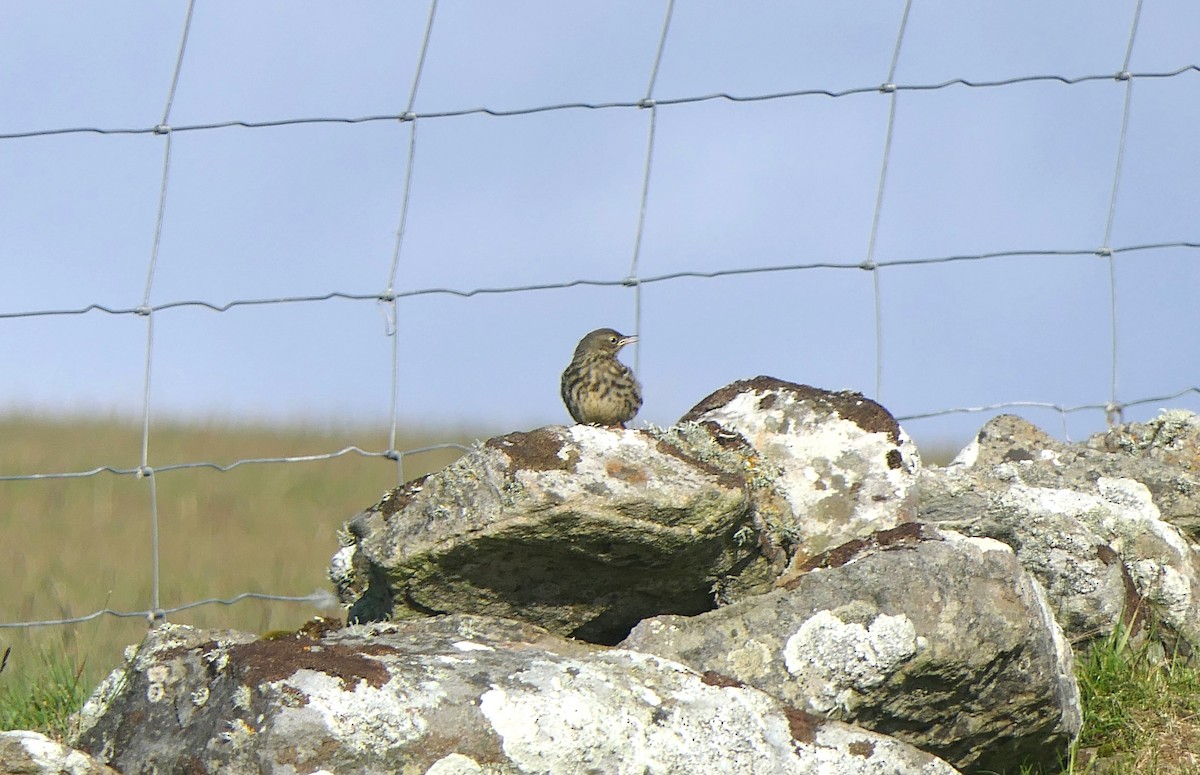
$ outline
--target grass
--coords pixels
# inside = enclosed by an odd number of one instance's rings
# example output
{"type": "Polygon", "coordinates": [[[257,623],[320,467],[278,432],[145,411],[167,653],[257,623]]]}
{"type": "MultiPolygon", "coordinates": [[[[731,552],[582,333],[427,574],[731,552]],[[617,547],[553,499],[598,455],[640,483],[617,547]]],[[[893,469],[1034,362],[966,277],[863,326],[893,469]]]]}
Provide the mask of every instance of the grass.
{"type": "Polygon", "coordinates": [[[1128,773],[1132,775],[1194,775],[1200,772],[1200,669],[1194,661],[1160,653],[1161,649],[1153,639],[1137,645],[1130,643],[1127,632],[1119,630],[1078,658],[1077,670],[1083,705],[1083,731],[1065,772],[1075,775],[1079,773],[1128,773]]]}
{"type": "MultiPolygon", "coordinates": [[[[82,680],[83,665],[70,662],[63,650],[45,647],[35,657],[37,668],[33,671],[26,671],[10,680],[0,679],[0,729],[22,729],[39,731],[61,741],[68,729],[70,715],[81,707],[92,689],[92,685],[82,680]]],[[[5,649],[0,656],[11,656],[11,650],[5,649]]]]}
{"type": "MultiPolygon", "coordinates": [[[[248,591],[298,595],[331,588],[325,574],[329,559],[338,546],[335,531],[349,517],[374,503],[398,479],[395,462],[351,454],[330,461],[245,465],[226,472],[204,469],[167,471],[156,474],[160,551],[160,599],[163,607],[248,591]]],[[[5,568],[0,597],[0,623],[72,617],[105,608],[131,612],[152,607],[152,566],[149,480],[105,472],[85,478],[0,482],[0,567],[5,568]]],[[[0,417],[0,475],[85,471],[100,467],[137,468],[141,454],[141,426],[121,419],[0,417]]],[[[5,698],[39,678],[61,684],[61,670],[78,674],[75,684],[91,687],[120,662],[124,646],[141,641],[147,622],[104,616],[84,624],[26,629],[0,628],[0,654],[12,649],[0,682],[5,698]]],[[[161,424],[152,428],[148,458],[154,467],[195,460],[227,464],[240,459],[325,453],[352,445],[375,450],[387,448],[383,431],[358,428],[282,427],[221,424],[161,424]]],[[[170,616],[172,622],[259,632],[296,627],[321,612],[306,604],[248,601],[231,606],[210,605],[170,616]]],[[[406,478],[443,467],[460,453],[450,450],[405,458],[406,478]]],[[[464,433],[413,432],[396,442],[401,449],[449,441],[471,443],[464,433]]]]}

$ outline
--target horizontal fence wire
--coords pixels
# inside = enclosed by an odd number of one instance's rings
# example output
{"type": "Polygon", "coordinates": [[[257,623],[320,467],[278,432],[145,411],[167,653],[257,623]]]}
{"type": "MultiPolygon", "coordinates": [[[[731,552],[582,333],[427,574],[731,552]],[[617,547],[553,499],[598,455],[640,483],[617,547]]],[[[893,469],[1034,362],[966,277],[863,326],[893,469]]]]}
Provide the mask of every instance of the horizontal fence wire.
{"type": "Polygon", "coordinates": [[[389,302],[402,298],[443,295],[465,298],[483,296],[572,289],[579,287],[629,287],[691,279],[713,279],[736,276],[816,270],[853,270],[872,271],[876,268],[907,267],[1010,258],[1054,257],[1063,258],[1091,256],[1104,257],[1117,254],[1170,249],[1200,249],[1200,242],[1177,241],[1139,244],[1109,248],[1049,249],[1027,249],[920,258],[879,260],[872,266],[864,262],[812,262],[720,269],[708,271],[686,270],[635,278],[607,279],[578,278],[552,282],[519,285],[466,288],[441,287],[377,293],[333,291],[321,294],[234,300],[221,303],[202,300],[178,300],[145,307],[117,307],[96,303],[76,308],[0,312],[0,319],[81,315],[97,311],[112,315],[146,315],[183,307],[200,308],[219,313],[227,312],[239,307],[322,302],[331,300],[389,302]]]}
{"type": "MultiPolygon", "coordinates": [[[[402,113],[351,117],[299,117],[257,121],[235,120],[169,126],[170,101],[183,59],[182,43],[162,121],[154,126],[131,128],[92,126],[0,132],[0,140],[34,139],[86,134],[163,136],[167,144],[160,202],[159,227],[166,193],[171,134],[232,129],[267,129],[294,126],[333,124],[348,125],[445,119],[477,115],[501,118],[580,110],[647,109],[651,112],[650,141],[645,164],[638,230],[640,244],[653,150],[653,118],[656,108],[717,101],[748,103],[804,98],[840,98],[879,93],[889,95],[894,109],[896,93],[940,91],[953,88],[990,89],[1042,84],[1069,86],[1110,81],[1122,82],[1127,93],[1132,80],[1169,79],[1200,74],[1200,65],[1187,65],[1168,71],[1132,72],[1127,70],[1133,39],[1132,31],[1123,66],[1118,72],[1080,75],[1042,74],[991,80],[955,78],[933,83],[897,84],[889,82],[839,90],[815,88],[746,95],[721,92],[678,97],[654,97],[654,74],[645,97],[632,101],[568,102],[514,108],[478,107],[425,112],[412,110],[418,83],[413,84],[406,109],[402,113]]],[[[402,213],[391,278],[384,292],[331,291],[323,294],[240,299],[221,302],[187,299],[150,304],[149,282],[141,306],[123,307],[95,303],[76,308],[0,312],[0,320],[93,314],[146,316],[183,308],[199,308],[222,314],[242,307],[346,301],[394,304],[401,299],[438,295],[465,298],[592,287],[635,288],[650,284],[786,272],[851,269],[871,271],[877,279],[879,269],[1027,257],[1097,257],[1110,260],[1117,254],[1145,251],[1200,248],[1200,242],[1183,241],[1062,249],[1043,248],[904,259],[876,259],[870,250],[865,260],[796,262],[701,271],[680,271],[648,276],[637,275],[637,244],[630,274],[615,280],[578,278],[510,286],[394,290],[394,283],[404,221],[402,213]]],[[[331,460],[347,456],[393,460],[399,463],[404,457],[441,450],[470,451],[470,447],[450,442],[409,449],[369,450],[356,446],[310,455],[240,459],[229,463],[187,462],[158,466],[142,465],[129,468],[103,466],[84,471],[11,475],[0,472],[0,482],[73,479],[104,475],[133,476],[153,481],[155,475],[189,469],[209,469],[224,473],[241,467],[331,460]]],[[[105,608],[79,616],[23,622],[0,622],[0,629],[74,625],[106,617],[141,618],[154,623],[172,614],[208,605],[230,606],[249,600],[308,604],[321,609],[340,606],[332,592],[318,590],[303,596],[245,592],[226,598],[207,598],[172,607],[155,607],[140,611],[121,611],[105,608]]],[[[1112,401],[1072,406],[1040,401],[1011,401],[978,406],[946,408],[897,416],[901,423],[961,414],[1028,408],[1043,409],[1065,415],[1089,411],[1103,412],[1110,418],[1125,408],[1160,403],[1200,393],[1200,386],[1186,386],[1174,393],[1116,402],[1114,381],[1112,401]]],[[[657,73],[666,43],[670,17],[669,4],[653,72],[657,73]]],[[[432,3],[421,58],[429,44],[436,1],[432,3]]],[[[406,174],[412,176],[415,122],[406,174]]],[[[1123,153],[1125,128],[1123,124],[1117,154],[1123,153]]],[[[900,50],[900,28],[891,73],[900,50]]],[[[1117,199],[1115,181],[1109,217],[1117,199]]],[[[410,193],[406,186],[403,206],[406,210],[410,193]]],[[[882,202],[882,178],[876,218],[882,202]]],[[[1123,121],[1128,121],[1128,100],[1123,121]]]]}
{"type": "Polygon", "coordinates": [[[1025,401],[1000,402],[981,406],[950,408],[927,412],[899,415],[895,418],[901,422],[933,418],[957,414],[966,414],[1022,408],[1034,408],[1050,410],[1063,415],[1087,411],[1100,411],[1110,414],[1127,408],[1150,405],[1183,397],[1190,394],[1200,396],[1200,386],[1188,386],[1170,394],[1123,401],[1117,403],[1066,405],[1049,402],[1025,401]]]}
{"type": "Polygon", "coordinates": [[[232,128],[256,129],[318,124],[356,124],[453,118],[474,115],[497,117],[512,117],[573,110],[601,110],[683,105],[714,101],[747,103],[810,97],[838,98],[882,92],[929,92],[960,86],[972,89],[985,89],[1043,83],[1071,86],[1104,81],[1136,79],[1168,79],[1200,72],[1200,65],[1189,64],[1169,71],[1130,72],[1124,71],[1076,76],[1049,74],[1032,75],[994,80],[977,80],[958,78],[928,84],[881,84],[837,90],[814,88],[750,95],[737,95],[721,92],[672,98],[644,98],[634,101],[588,102],[569,102],[510,109],[483,107],[351,117],[311,117],[253,121],[235,120],[170,126],[160,125],[139,128],[83,127],[45,129],[0,133],[0,140],[44,137],[75,134],[130,135],[202,131],[232,128]]]}
{"type": "Polygon", "coordinates": [[[103,617],[143,619],[150,621],[160,620],[168,615],[203,606],[212,605],[232,606],[245,600],[259,600],[275,602],[307,603],[319,608],[339,608],[340,604],[337,598],[330,591],[318,590],[304,596],[294,596],[247,592],[238,594],[229,598],[209,598],[171,607],[138,611],[121,611],[105,608],[81,616],[21,622],[0,622],[0,629],[12,629],[81,624],[103,617]]]}
{"type": "Polygon", "coordinates": [[[293,456],[240,459],[227,464],[211,462],[189,462],[150,467],[118,468],[110,466],[100,466],[86,471],[16,475],[0,475],[0,481],[23,481],[85,478],[107,473],[117,475],[129,475],[144,477],[168,472],[195,469],[209,469],[224,473],[243,466],[263,464],[281,464],[330,460],[350,455],[355,455],[366,458],[377,458],[396,460],[409,456],[435,451],[452,449],[469,453],[470,447],[455,443],[441,443],[405,450],[369,451],[356,446],[348,446],[332,452],[293,456]]]}

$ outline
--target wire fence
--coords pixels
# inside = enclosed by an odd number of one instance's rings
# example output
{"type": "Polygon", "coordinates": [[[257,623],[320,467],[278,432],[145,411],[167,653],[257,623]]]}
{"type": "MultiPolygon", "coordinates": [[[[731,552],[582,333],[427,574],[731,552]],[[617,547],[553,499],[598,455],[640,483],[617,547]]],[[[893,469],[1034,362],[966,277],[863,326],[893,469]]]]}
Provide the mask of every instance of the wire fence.
{"type": "Polygon", "coordinates": [[[955,78],[934,83],[895,83],[912,2],[905,2],[888,67],[880,82],[843,89],[801,89],[758,94],[710,93],[668,98],[655,95],[659,72],[669,46],[675,0],[667,0],[646,89],[638,99],[610,102],[569,102],[512,108],[478,107],[426,112],[414,111],[430,44],[435,35],[438,2],[431,0],[404,111],[392,115],[292,117],[263,121],[232,121],[171,125],[172,109],[184,65],[195,4],[189,1],[159,123],[143,127],[55,127],[0,133],[0,141],[8,143],[81,134],[146,136],[147,142],[162,142],[162,160],[152,244],[140,305],[124,308],[97,303],[71,308],[0,310],[0,323],[25,318],[59,318],[97,313],[145,319],[140,464],[132,467],[105,465],[84,470],[12,474],[0,470],[0,488],[13,482],[84,478],[107,475],[135,477],[147,483],[152,539],[151,596],[144,611],[119,611],[106,608],[78,616],[36,621],[0,622],[0,629],[70,625],[106,617],[160,619],[198,606],[230,606],[249,599],[325,606],[336,602],[328,592],[300,596],[251,592],[163,607],[160,588],[157,477],[175,471],[204,468],[224,473],[243,466],[282,465],[357,456],[395,462],[397,482],[404,482],[404,459],[436,450],[468,448],[456,443],[397,449],[397,432],[400,426],[402,360],[397,329],[398,304],[419,297],[449,296],[465,299],[495,295],[553,292],[582,287],[621,287],[633,290],[634,335],[642,330],[643,287],[661,284],[819,270],[853,270],[872,274],[876,395],[883,394],[885,334],[880,270],[903,266],[935,266],[960,262],[991,262],[1030,256],[1051,259],[1096,256],[1108,262],[1110,383],[1106,402],[1071,405],[1033,400],[940,408],[898,417],[903,423],[950,415],[1030,408],[1046,409],[1062,416],[1083,412],[1103,413],[1110,424],[1120,421],[1126,408],[1160,403],[1200,394],[1198,386],[1178,385],[1168,394],[1120,399],[1118,392],[1118,284],[1113,262],[1118,255],[1170,250],[1199,250],[1200,241],[1168,241],[1123,245],[1111,245],[1114,219],[1118,211],[1134,84],[1200,76],[1200,66],[1188,64],[1169,71],[1129,71],[1142,10],[1141,0],[1136,3],[1120,67],[1112,73],[1042,74],[991,80],[955,78]],[[335,290],[319,294],[226,300],[184,299],[156,302],[152,298],[171,184],[172,140],[176,134],[233,131],[279,131],[289,127],[320,124],[349,125],[400,121],[408,131],[403,183],[391,263],[382,289],[335,290]],[[630,265],[624,276],[605,278],[564,277],[553,282],[471,287],[397,288],[411,201],[414,195],[413,169],[421,147],[418,128],[431,121],[451,121],[471,116],[495,119],[579,110],[644,112],[646,129],[645,152],[630,265]],[[869,233],[863,255],[815,261],[642,275],[640,261],[655,161],[659,112],[678,106],[720,100],[736,104],[801,99],[839,99],[880,94],[888,103],[887,121],[880,129],[881,159],[869,233]],[[1033,245],[1026,249],[895,259],[877,258],[878,237],[892,159],[897,104],[909,94],[958,88],[982,90],[1011,89],[1042,83],[1069,87],[1115,81],[1124,89],[1120,124],[1111,128],[1117,140],[1104,229],[1094,244],[1065,249],[1033,245]],[[325,303],[334,300],[386,305],[391,345],[391,383],[387,448],[370,450],[354,445],[318,454],[241,459],[226,463],[195,461],[153,466],[149,440],[153,421],[151,385],[155,372],[155,322],[158,316],[193,307],[221,314],[243,307],[325,303]]]}

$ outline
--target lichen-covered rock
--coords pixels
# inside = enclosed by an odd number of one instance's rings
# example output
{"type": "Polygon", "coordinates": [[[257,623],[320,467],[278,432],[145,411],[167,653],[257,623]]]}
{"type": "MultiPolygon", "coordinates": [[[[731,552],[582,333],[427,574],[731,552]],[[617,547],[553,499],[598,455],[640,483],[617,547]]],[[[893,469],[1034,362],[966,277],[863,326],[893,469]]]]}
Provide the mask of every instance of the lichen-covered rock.
{"type": "Polygon", "coordinates": [[[1118,475],[1139,481],[1148,488],[1163,519],[1179,527],[1193,541],[1200,540],[1200,416],[1185,410],[1169,410],[1145,423],[1131,423],[1117,426],[1088,439],[1080,453],[1081,462],[1094,468],[1101,459],[1100,472],[1110,476],[1118,475]]]}
{"type": "Polygon", "coordinates": [[[117,771],[97,761],[91,756],[63,745],[38,732],[18,730],[0,732],[0,773],[7,775],[119,775],[117,771]]]}
{"type": "Polygon", "coordinates": [[[1006,771],[1023,763],[1054,765],[1080,729],[1081,714],[1071,652],[1037,582],[1020,567],[1012,550],[1001,543],[909,523],[842,546],[788,573],[773,592],[694,617],[664,616],[641,622],[621,645],[678,660],[696,669],[723,673],[804,709],[890,733],[967,771],[1006,771]]]}
{"type": "Polygon", "coordinates": [[[972,535],[991,536],[1014,547],[1022,563],[1044,584],[1059,621],[1072,640],[1083,641],[1108,635],[1121,621],[1146,612],[1146,606],[1189,642],[1200,643],[1200,563],[1181,530],[1164,519],[1158,506],[1166,489],[1180,496],[1170,501],[1178,509],[1189,484],[1187,471],[1160,462],[1058,442],[1024,420],[1003,415],[987,423],[975,439],[947,469],[927,469],[921,473],[919,505],[920,517],[972,535]],[[1157,499],[1143,478],[1159,489],[1157,499]]]}
{"type": "Polygon", "coordinates": [[[114,672],[85,707],[76,744],[126,772],[305,773],[439,775],[542,773],[628,775],[681,773],[879,775],[953,775],[953,767],[894,739],[797,711],[764,693],[715,674],[701,674],[658,656],[580,644],[535,627],[505,620],[457,615],[355,627],[323,635],[265,640],[168,624],[153,631],[121,671],[114,672]]]}
{"type": "Polygon", "coordinates": [[[753,541],[744,538],[753,521],[744,479],[693,458],[679,448],[641,431],[578,426],[545,428],[493,438],[442,471],[399,487],[350,523],[348,546],[335,557],[332,572],[351,608],[351,621],[365,622],[442,612],[474,613],[515,618],[596,643],[615,643],[642,617],[663,611],[694,613],[712,608],[714,591],[729,576],[750,574],[769,580],[769,568],[753,541]]]}
{"type": "Polygon", "coordinates": [[[859,537],[912,519],[907,496],[921,463],[915,446],[887,409],[857,393],[828,391],[762,376],[735,382],[706,397],[683,417],[679,424],[700,424],[715,436],[739,440],[752,452],[751,467],[756,478],[767,481],[788,506],[784,514],[768,508],[762,529],[769,544],[779,547],[786,558],[807,558],[859,537]]]}
{"type": "Polygon", "coordinates": [[[1200,417],[1184,410],[1165,411],[1147,423],[1120,425],[1091,437],[1084,443],[1074,444],[1058,441],[1027,421],[1012,415],[1001,415],[988,422],[954,462],[959,466],[987,471],[1005,463],[1019,464],[1020,480],[1027,485],[1083,491],[1100,477],[1134,479],[1147,487],[1162,519],[1177,526],[1194,540],[1200,539],[1200,417]]]}

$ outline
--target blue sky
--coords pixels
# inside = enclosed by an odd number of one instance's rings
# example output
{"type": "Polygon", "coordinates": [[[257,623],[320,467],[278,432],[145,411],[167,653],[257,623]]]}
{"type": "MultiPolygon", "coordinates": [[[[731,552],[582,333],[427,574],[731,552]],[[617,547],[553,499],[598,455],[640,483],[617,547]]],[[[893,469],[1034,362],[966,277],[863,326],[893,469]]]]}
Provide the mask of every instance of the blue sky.
{"type": "MultiPolygon", "coordinates": [[[[400,214],[411,124],[388,120],[175,131],[152,304],[380,293],[387,287],[400,214]]],[[[418,118],[412,189],[395,290],[487,288],[625,278],[629,272],[637,234],[650,111],[624,107],[418,118]]],[[[813,263],[857,264],[867,257],[891,97],[866,91],[841,97],[811,95],[747,102],[719,99],[658,106],[639,276],[813,263]]],[[[878,262],[1014,251],[1087,251],[1103,246],[1127,85],[1111,77],[1069,85],[1055,81],[900,91],[874,254],[878,262]]],[[[1109,399],[1112,353],[1109,261],[1095,255],[1029,255],[881,269],[882,402],[898,416],[1009,401],[1100,405],[1109,399]]],[[[639,420],[668,425],[703,396],[734,379],[764,374],[821,387],[876,393],[876,317],[871,273],[857,269],[813,269],[644,284],[638,366],[647,400],[639,420]]],[[[400,115],[408,105],[428,4],[197,1],[169,124],[174,127],[225,122],[400,115]]],[[[160,134],[64,134],[0,138],[0,314],[141,304],[153,242],[166,139],[160,134]]],[[[377,301],[331,301],[156,312],[150,401],[153,416],[387,421],[392,377],[389,310],[377,301]]],[[[508,430],[566,421],[557,380],[577,340],[592,327],[634,328],[632,288],[580,286],[523,293],[410,296],[398,303],[400,417],[407,422],[508,430]]],[[[667,4],[636,0],[589,4],[444,0],[438,6],[414,113],[529,108],[566,102],[635,102],[646,95],[667,4]]],[[[31,1],[6,3],[0,22],[0,136],[77,127],[147,129],[161,122],[187,3],[106,2],[63,7],[31,1]]],[[[864,88],[885,82],[904,3],[677,2],[653,94],[656,99],[864,88]]],[[[893,80],[903,86],[1055,75],[1067,78],[1117,73],[1125,60],[1135,1],[973,3],[914,0],[893,80]]],[[[0,409],[141,412],[146,320],[95,311],[71,316],[0,317],[0,409]]],[[[1200,72],[1134,80],[1110,247],[1198,241],[1200,72]]],[[[1198,385],[1200,250],[1176,246],[1116,255],[1118,399],[1126,402],[1198,385]]],[[[1189,0],[1145,1],[1129,66],[1133,73],[1169,73],[1200,62],[1200,5],[1189,0]]],[[[918,441],[965,441],[988,416],[973,413],[905,423],[918,441]]],[[[1021,412],[1052,432],[1080,437],[1104,427],[1103,413],[1021,412]]],[[[1200,409],[1196,393],[1127,411],[1142,420],[1168,405],[1200,409]]]]}

